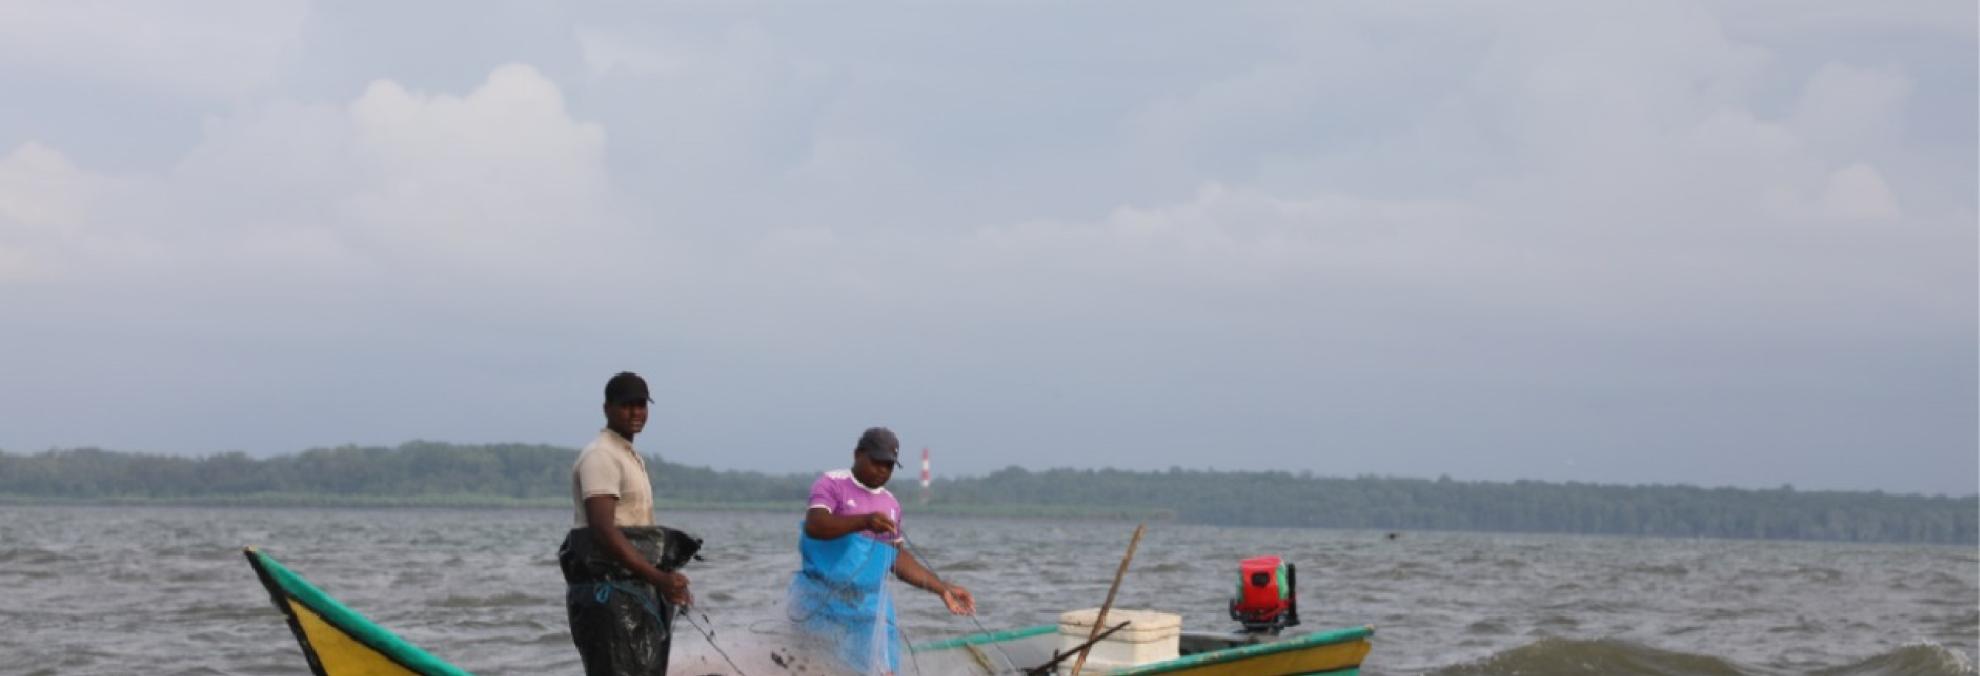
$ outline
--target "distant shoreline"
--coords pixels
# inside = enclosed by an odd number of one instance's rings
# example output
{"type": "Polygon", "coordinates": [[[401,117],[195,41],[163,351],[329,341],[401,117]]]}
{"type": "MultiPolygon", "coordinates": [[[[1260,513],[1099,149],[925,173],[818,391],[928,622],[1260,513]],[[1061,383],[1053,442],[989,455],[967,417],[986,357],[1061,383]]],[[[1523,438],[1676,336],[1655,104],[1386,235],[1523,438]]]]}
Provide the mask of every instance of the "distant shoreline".
{"type": "MultiPolygon", "coordinates": [[[[1920,496],[1867,491],[1802,491],[1786,484],[1774,489],[1707,488],[1679,485],[1609,485],[1528,481],[1499,482],[1366,476],[1336,477],[1280,471],[1026,469],[1011,467],[982,476],[934,479],[927,504],[908,508],[912,514],[1051,519],[1159,520],[1228,527],[1275,527],[1381,531],[1541,533],[1723,539],[1972,544],[1980,540],[1980,497],[1920,496]]],[[[237,452],[192,458],[78,448],[19,455],[0,451],[0,504],[248,507],[449,508],[567,508],[574,449],[542,445],[411,442],[395,447],[337,447],[257,460],[237,452]]],[[[682,465],[647,456],[660,510],[799,513],[815,474],[770,474],[682,465]]],[[[914,504],[922,497],[914,481],[902,481],[896,492],[914,504]]]]}
{"type": "MultiPolygon", "coordinates": [[[[1928,542],[1860,542],[1614,533],[1582,533],[1557,531],[1419,528],[1403,530],[1360,527],[1212,523],[1182,519],[1172,510],[1116,510],[1083,508],[1075,506],[1038,506],[933,504],[909,506],[910,515],[1025,520],[1064,520],[1086,522],[1150,521],[1235,529],[1269,528],[1274,529],[1364,531],[1372,533],[1463,533],[1492,535],[1774,542],[1813,542],[1817,543],[1894,546],[1971,547],[1970,543],[1928,542]]],[[[569,510],[570,506],[565,500],[549,499],[518,500],[493,496],[449,496],[410,498],[390,498],[379,496],[323,496],[288,494],[262,494],[224,498],[150,498],[56,498],[0,493],[0,507],[146,507],[308,509],[448,510],[459,509],[569,510]]],[[[803,501],[775,502],[656,501],[656,510],[663,514],[669,511],[687,512],[799,513],[803,501]]]]}
{"type": "MultiPolygon", "coordinates": [[[[0,507],[168,507],[213,508],[433,510],[468,509],[569,510],[568,499],[533,498],[519,499],[480,495],[399,497],[292,494],[267,493],[227,497],[172,497],[62,498],[0,493],[0,507]]],[[[1732,541],[1792,541],[1905,546],[1971,546],[1967,543],[1921,542],[1850,542],[1830,540],[1774,540],[1734,537],[1612,533],[1582,533],[1534,530],[1451,529],[1436,528],[1390,529],[1361,527],[1237,524],[1185,520],[1169,509],[1107,509],[1072,506],[965,505],[949,504],[909,505],[910,515],[1027,520],[1064,520],[1098,522],[1148,521],[1226,528],[1277,528],[1405,533],[1458,533],[1592,537],[1633,537],[1659,539],[1732,541]]],[[[800,513],[803,501],[751,501],[741,502],[656,500],[656,511],[691,512],[800,513]]]]}
{"type": "MultiPolygon", "coordinates": [[[[570,509],[569,498],[534,498],[520,499],[481,495],[450,495],[399,497],[389,496],[269,493],[228,496],[66,498],[0,493],[0,506],[106,507],[131,506],[210,507],[226,508],[237,507],[295,509],[320,508],[445,509],[570,509]]],[[[1115,509],[1079,506],[967,505],[945,504],[915,505],[910,502],[908,508],[913,515],[1052,519],[1177,521],[1174,509],[1115,509]]],[[[655,499],[657,511],[802,513],[804,501],[672,501],[655,499]]]]}

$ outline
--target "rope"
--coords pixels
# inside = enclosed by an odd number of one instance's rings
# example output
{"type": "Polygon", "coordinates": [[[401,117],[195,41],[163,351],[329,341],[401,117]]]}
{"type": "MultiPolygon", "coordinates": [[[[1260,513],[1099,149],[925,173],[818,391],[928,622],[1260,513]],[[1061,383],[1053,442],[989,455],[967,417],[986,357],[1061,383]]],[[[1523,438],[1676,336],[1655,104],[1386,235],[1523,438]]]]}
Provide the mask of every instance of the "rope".
{"type": "Polygon", "coordinates": [[[900,634],[903,647],[907,653],[914,668],[915,673],[919,675],[923,673],[918,661],[918,654],[912,649],[913,643],[902,624],[896,621],[895,631],[900,634]]]}
{"type": "Polygon", "coordinates": [[[628,595],[638,600],[644,610],[656,620],[664,625],[668,623],[654,599],[640,590],[625,583],[614,580],[606,580],[594,583],[581,583],[570,585],[579,588],[588,584],[594,586],[593,595],[593,601],[601,605],[606,603],[615,589],[628,595]]]}
{"type": "Polygon", "coordinates": [[[747,676],[744,672],[733,660],[726,651],[721,648],[714,639],[714,632],[712,628],[712,624],[705,612],[690,608],[692,611],[701,613],[701,622],[697,623],[692,614],[688,613],[681,614],[687,621],[689,625],[704,636],[711,648],[715,650],[734,671],[737,676],[747,676]]]}
{"type": "MultiPolygon", "coordinates": [[[[919,549],[910,543],[904,531],[897,531],[902,547],[910,552],[921,565],[939,578],[945,577],[930,563],[928,558],[921,553],[919,549]]],[[[1007,667],[1014,673],[1022,671],[998,642],[989,643],[1003,658],[1007,667]]],[[[980,621],[974,613],[967,616],[980,632],[986,634],[992,633],[980,621]]]]}
{"type": "MultiPolygon", "coordinates": [[[[655,599],[638,589],[617,581],[607,581],[594,583],[593,600],[602,605],[608,601],[615,589],[638,600],[645,611],[664,626],[670,625],[655,599]]],[[[705,612],[695,608],[683,606],[675,615],[687,620],[688,624],[704,637],[712,648],[734,669],[736,676],[747,676],[744,672],[717,643],[714,638],[713,624],[705,612]],[[691,613],[700,612],[701,622],[697,623],[691,613]]]]}

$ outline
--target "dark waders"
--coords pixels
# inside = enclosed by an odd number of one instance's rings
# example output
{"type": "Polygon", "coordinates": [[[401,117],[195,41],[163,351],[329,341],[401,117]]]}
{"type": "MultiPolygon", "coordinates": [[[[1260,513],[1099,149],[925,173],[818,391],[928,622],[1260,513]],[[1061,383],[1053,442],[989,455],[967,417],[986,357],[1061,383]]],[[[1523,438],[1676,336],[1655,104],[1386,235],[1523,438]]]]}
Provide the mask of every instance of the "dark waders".
{"type": "MultiPolygon", "coordinates": [[[[559,563],[568,586],[566,600],[571,633],[588,676],[664,676],[667,668],[675,608],[649,584],[611,558],[589,528],[571,529],[559,549],[559,563]]],[[[675,571],[699,550],[700,541],[677,530],[660,527],[626,527],[620,529],[637,552],[663,571],[675,571]]]]}

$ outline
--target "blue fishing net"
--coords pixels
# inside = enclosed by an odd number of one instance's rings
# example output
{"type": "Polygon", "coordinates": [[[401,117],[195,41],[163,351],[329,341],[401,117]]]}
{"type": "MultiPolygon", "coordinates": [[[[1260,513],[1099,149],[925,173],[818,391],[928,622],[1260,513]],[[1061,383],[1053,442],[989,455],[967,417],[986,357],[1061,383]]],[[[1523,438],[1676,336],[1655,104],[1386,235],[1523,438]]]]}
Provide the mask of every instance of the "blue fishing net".
{"type": "Polygon", "coordinates": [[[803,564],[790,585],[787,609],[798,630],[842,661],[847,669],[859,674],[899,673],[900,646],[893,602],[885,584],[897,556],[896,548],[865,533],[856,533],[829,540],[818,540],[804,534],[800,525],[799,546],[803,564]]]}

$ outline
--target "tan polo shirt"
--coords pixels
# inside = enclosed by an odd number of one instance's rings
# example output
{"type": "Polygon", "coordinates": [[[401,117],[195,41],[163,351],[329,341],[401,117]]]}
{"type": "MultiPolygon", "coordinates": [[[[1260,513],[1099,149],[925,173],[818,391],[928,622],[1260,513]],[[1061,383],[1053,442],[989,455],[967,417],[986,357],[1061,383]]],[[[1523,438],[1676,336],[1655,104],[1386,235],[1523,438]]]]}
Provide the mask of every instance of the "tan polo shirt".
{"type": "Polygon", "coordinates": [[[587,497],[610,496],[618,498],[615,513],[615,526],[655,526],[651,484],[645,463],[626,438],[607,428],[581,451],[573,467],[572,482],[574,500],[576,509],[574,527],[587,527],[584,502],[587,497]]]}

